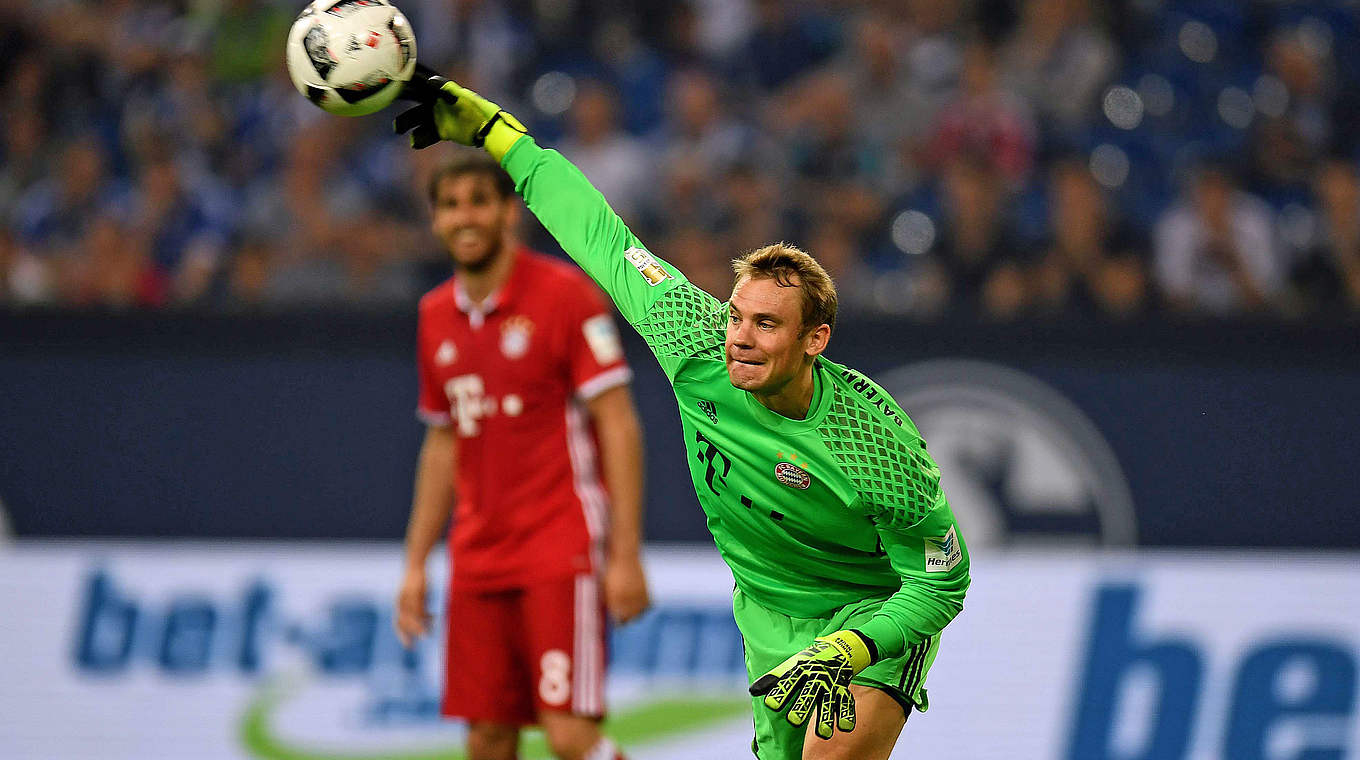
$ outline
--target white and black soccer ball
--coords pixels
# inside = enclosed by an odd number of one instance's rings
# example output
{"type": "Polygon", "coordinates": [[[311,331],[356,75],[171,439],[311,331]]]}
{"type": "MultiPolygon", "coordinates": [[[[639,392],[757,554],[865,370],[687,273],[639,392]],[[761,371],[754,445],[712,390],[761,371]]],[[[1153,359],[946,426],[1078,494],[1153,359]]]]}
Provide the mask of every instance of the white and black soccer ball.
{"type": "Polygon", "coordinates": [[[392,102],[412,76],[416,65],[416,41],[407,18],[388,0],[314,0],[301,12],[290,30],[286,51],[286,63],[293,85],[309,100],[327,112],[345,116],[358,116],[374,113],[392,102]]]}

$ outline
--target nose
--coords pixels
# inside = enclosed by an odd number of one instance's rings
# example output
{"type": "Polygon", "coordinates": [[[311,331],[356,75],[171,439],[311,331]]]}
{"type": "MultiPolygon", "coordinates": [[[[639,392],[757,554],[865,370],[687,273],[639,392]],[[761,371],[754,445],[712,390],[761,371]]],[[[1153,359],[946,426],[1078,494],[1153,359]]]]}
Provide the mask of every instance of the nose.
{"type": "Polygon", "coordinates": [[[729,324],[729,333],[732,345],[743,348],[750,348],[754,345],[751,339],[751,331],[747,321],[743,321],[736,325],[729,324]]]}
{"type": "Polygon", "coordinates": [[[460,204],[447,210],[447,217],[451,225],[455,228],[460,228],[468,225],[471,220],[471,215],[464,204],[460,204]]]}

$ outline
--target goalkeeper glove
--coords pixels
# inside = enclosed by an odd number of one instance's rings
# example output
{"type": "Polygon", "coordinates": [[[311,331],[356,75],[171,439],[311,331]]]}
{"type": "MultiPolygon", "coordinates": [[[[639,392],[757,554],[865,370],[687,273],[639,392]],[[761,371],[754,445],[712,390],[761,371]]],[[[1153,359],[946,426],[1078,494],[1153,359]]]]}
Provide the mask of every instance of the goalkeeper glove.
{"type": "Polygon", "coordinates": [[[444,139],[475,147],[484,147],[499,161],[515,141],[528,131],[517,119],[492,102],[423,66],[417,66],[416,74],[403,90],[402,97],[418,101],[416,105],[394,118],[393,127],[397,134],[409,133],[411,146],[419,150],[444,139]]]}
{"type": "Polygon", "coordinates": [[[815,707],[818,713],[815,732],[821,739],[831,739],[834,730],[851,731],[855,728],[855,705],[849,686],[853,676],[868,667],[877,656],[873,642],[858,631],[846,629],[816,639],[810,646],[792,656],[757,680],[748,690],[754,696],[765,695],[764,703],[770,710],[781,711],[797,690],[797,695],[787,713],[787,720],[794,725],[804,725],[815,707]]]}

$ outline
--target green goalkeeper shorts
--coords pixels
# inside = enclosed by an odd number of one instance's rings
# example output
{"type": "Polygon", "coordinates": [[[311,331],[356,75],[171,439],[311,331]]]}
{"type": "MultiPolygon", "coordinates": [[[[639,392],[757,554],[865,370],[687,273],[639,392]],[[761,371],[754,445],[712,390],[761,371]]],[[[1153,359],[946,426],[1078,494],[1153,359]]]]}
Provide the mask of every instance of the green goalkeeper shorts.
{"type": "MultiPolygon", "coordinates": [[[[743,638],[748,681],[752,682],[812,642],[814,638],[865,623],[876,613],[887,597],[856,602],[841,608],[828,617],[810,618],[791,617],[765,608],[737,589],[733,598],[734,617],[743,638]]],[[[929,707],[924,685],[927,673],[936,658],[939,640],[937,635],[908,649],[902,656],[877,662],[857,675],[851,683],[883,690],[901,704],[907,715],[913,707],[922,713],[929,707]]],[[[755,734],[752,749],[759,760],[800,760],[807,726],[794,726],[788,722],[783,712],[776,712],[764,706],[763,697],[752,697],[755,734]]]]}

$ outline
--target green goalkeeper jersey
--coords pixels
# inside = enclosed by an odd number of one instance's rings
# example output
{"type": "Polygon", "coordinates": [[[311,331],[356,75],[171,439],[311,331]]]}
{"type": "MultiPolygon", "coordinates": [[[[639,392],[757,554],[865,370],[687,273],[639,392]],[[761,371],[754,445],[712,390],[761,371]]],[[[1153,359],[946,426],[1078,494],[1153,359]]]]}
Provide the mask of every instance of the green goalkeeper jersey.
{"type": "Polygon", "coordinates": [[[897,657],[909,647],[939,632],[960,610],[969,581],[967,548],[940,486],[938,470],[911,420],[882,388],[858,372],[820,357],[815,361],[814,396],[806,419],[794,420],[771,411],[729,381],[724,360],[726,305],[689,282],[678,270],[649,252],[576,168],[555,151],[543,149],[527,137],[519,139],[501,161],[529,207],[572,258],[610,295],[625,318],[644,338],[670,380],[679,405],[691,480],[716,544],[742,592],[769,609],[799,618],[824,617],[850,603],[872,598],[886,598],[878,613],[859,630],[875,641],[882,657],[897,657]]]}

